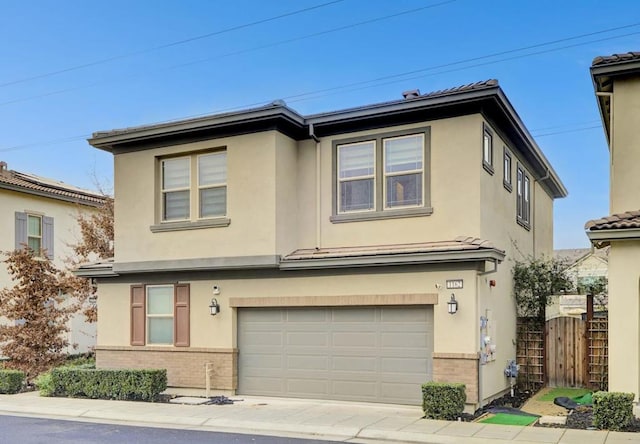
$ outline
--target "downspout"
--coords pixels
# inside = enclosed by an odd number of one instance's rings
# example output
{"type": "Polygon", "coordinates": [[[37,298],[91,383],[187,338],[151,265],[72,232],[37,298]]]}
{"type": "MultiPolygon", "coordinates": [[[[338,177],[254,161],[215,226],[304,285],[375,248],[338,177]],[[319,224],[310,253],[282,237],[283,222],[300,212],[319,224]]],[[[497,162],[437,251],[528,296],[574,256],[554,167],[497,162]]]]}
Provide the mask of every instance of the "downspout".
{"type": "Polygon", "coordinates": [[[315,135],[313,123],[309,123],[309,135],[316,143],[316,249],[321,249],[321,146],[320,139],[315,135]]]}

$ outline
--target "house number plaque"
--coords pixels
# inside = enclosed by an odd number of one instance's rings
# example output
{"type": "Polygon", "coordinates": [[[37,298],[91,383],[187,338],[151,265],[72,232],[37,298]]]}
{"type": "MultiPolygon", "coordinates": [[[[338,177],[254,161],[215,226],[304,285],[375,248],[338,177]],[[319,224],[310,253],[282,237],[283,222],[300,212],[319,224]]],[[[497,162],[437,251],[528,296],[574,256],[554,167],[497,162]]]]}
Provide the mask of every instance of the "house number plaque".
{"type": "Polygon", "coordinates": [[[454,279],[452,280],[446,280],[446,288],[449,289],[462,289],[463,287],[463,279],[454,279]]]}

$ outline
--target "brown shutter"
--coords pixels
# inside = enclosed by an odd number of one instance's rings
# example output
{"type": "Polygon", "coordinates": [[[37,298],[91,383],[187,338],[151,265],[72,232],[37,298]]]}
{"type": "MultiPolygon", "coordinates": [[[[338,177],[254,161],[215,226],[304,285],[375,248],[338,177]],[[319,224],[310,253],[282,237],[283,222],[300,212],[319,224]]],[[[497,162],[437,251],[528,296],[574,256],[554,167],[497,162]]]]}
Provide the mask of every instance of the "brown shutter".
{"type": "Polygon", "coordinates": [[[190,284],[175,284],[174,303],[174,346],[179,347],[188,347],[190,344],[190,284]]]}
{"type": "Polygon", "coordinates": [[[131,285],[131,346],[140,345],[145,345],[146,305],[145,289],[144,285],[131,285]]]}

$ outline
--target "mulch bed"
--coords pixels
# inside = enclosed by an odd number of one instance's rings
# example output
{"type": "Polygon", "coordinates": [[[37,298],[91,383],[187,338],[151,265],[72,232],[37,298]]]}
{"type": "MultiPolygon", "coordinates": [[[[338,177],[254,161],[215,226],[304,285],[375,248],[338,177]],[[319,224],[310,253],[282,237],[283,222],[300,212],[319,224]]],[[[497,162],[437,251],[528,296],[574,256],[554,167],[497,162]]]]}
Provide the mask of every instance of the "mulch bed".
{"type": "MultiPolygon", "coordinates": [[[[589,406],[580,406],[568,414],[567,420],[565,425],[545,424],[535,424],[536,427],[563,428],[589,430],[595,430],[593,423],[593,409],[589,406]]],[[[630,424],[619,431],[625,432],[640,432],[640,419],[636,418],[633,418],[630,424]]]]}

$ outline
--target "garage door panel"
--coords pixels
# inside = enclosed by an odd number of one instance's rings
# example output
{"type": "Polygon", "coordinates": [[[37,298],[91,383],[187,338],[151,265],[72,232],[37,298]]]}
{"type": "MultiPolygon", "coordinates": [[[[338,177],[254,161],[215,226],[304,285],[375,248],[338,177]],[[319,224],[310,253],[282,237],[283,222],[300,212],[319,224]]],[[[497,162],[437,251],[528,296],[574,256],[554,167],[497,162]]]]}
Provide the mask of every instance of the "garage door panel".
{"type": "Polygon", "coordinates": [[[433,324],[432,307],[372,307],[271,309],[241,308],[238,312],[238,359],[239,393],[246,394],[387,402],[419,405],[421,397],[420,385],[431,379],[431,358],[433,347],[433,324]]]}

